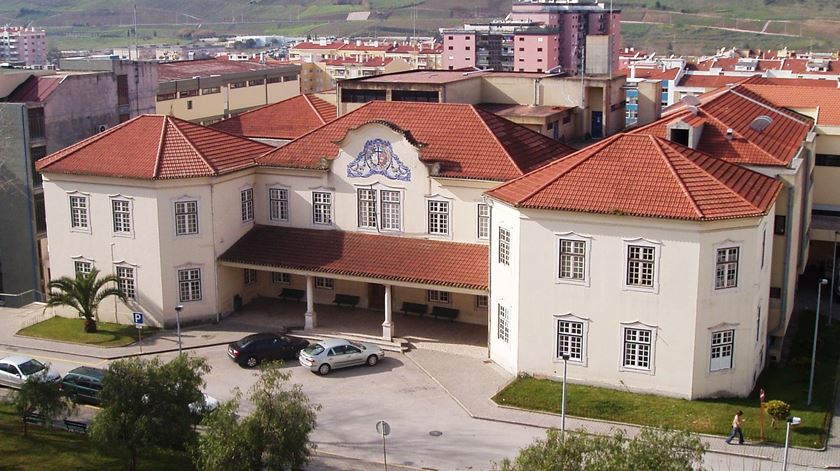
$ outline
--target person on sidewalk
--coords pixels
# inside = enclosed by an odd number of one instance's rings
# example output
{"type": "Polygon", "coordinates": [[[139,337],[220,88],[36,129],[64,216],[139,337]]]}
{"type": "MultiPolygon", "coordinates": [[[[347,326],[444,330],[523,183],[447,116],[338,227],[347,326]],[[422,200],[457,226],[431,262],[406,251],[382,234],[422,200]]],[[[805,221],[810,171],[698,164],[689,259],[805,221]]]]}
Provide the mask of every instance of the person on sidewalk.
{"type": "Polygon", "coordinates": [[[730,434],[725,441],[727,444],[731,444],[732,439],[737,435],[739,439],[739,445],[744,445],[744,439],[741,427],[741,417],[743,413],[741,410],[738,410],[733,419],[732,424],[732,430],[730,434]]]}

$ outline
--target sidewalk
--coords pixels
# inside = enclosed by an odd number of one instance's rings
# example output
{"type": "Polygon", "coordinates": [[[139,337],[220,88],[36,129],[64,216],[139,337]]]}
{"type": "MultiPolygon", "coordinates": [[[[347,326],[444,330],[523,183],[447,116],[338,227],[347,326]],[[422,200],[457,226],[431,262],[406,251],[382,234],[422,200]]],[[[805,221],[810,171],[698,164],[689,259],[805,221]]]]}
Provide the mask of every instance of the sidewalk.
{"type": "MultiPolygon", "coordinates": [[[[559,415],[527,411],[499,406],[489,399],[513,379],[511,375],[490,361],[420,349],[406,353],[406,357],[413,361],[447,392],[472,417],[477,419],[510,423],[546,428],[559,428],[562,420],[559,415]]],[[[830,469],[840,467],[840,440],[836,434],[840,423],[840,408],[836,402],[831,424],[827,449],[823,451],[791,448],[789,454],[789,463],[797,465],[830,469]]],[[[703,441],[708,444],[710,452],[782,462],[784,453],[783,446],[750,444],[742,446],[725,445],[723,437],[702,436],[703,441]]],[[[582,429],[593,434],[608,434],[613,427],[623,429],[631,436],[638,432],[640,427],[589,419],[583,419],[566,416],[566,430],[582,429]]]]}

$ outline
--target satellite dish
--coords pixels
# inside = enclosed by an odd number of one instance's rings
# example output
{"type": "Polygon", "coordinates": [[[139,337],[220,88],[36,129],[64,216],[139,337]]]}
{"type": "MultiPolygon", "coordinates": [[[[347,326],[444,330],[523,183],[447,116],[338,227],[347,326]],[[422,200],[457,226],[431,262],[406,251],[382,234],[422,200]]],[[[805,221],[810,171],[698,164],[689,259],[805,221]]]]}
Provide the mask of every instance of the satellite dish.
{"type": "Polygon", "coordinates": [[[681,100],[681,102],[687,105],[692,106],[699,106],[701,103],[699,99],[695,96],[691,95],[685,95],[681,100]]]}
{"type": "Polygon", "coordinates": [[[773,122],[772,118],[766,115],[760,115],[753,120],[750,124],[750,128],[759,133],[765,130],[773,122]]]}

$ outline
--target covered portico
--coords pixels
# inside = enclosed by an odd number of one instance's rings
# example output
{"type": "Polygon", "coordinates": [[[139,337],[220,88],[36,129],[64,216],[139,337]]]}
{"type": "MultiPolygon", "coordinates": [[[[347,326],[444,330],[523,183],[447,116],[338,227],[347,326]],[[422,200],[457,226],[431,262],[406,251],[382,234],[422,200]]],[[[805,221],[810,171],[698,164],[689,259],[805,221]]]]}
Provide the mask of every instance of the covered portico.
{"type": "MultiPolygon", "coordinates": [[[[465,314],[457,321],[486,324],[486,307],[475,311],[480,299],[487,296],[488,263],[487,245],[340,231],[268,226],[257,226],[239,240],[219,258],[220,269],[249,270],[272,273],[272,280],[281,279],[292,285],[292,276],[302,281],[306,301],[305,330],[318,327],[317,304],[329,304],[343,299],[349,303],[383,311],[382,338],[390,342],[396,334],[394,306],[426,305],[428,293],[435,293],[432,303],[440,301],[438,309],[457,314],[463,310],[465,314]]],[[[264,283],[250,289],[253,296],[276,296],[278,287],[264,283]]],[[[245,275],[241,291],[249,289],[245,275]]],[[[287,291],[299,291],[288,287],[287,291]]]]}

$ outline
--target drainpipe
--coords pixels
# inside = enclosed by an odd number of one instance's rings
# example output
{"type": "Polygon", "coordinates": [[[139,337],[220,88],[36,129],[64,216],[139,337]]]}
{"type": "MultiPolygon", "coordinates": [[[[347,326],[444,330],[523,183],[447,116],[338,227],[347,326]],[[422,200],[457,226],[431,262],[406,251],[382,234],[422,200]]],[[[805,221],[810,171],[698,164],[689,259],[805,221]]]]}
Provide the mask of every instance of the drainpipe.
{"type": "Polygon", "coordinates": [[[790,260],[792,249],[792,232],[793,226],[792,221],[792,217],[794,206],[794,196],[793,192],[794,186],[782,178],[782,181],[788,193],[787,210],[785,225],[785,250],[783,279],[783,283],[781,297],[781,311],[779,324],[779,328],[784,328],[786,321],[788,299],[789,295],[788,291],[790,275],[789,273],[790,267],[790,260]]]}

